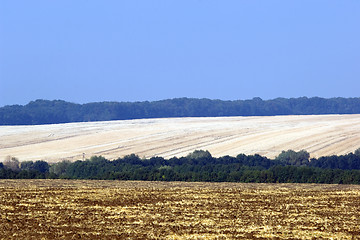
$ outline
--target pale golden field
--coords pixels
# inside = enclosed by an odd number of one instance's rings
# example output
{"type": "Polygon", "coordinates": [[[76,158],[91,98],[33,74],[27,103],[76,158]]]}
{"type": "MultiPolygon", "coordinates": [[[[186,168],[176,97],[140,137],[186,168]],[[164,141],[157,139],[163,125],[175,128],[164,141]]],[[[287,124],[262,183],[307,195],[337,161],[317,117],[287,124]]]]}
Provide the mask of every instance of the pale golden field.
{"type": "Polygon", "coordinates": [[[0,239],[360,239],[360,186],[338,185],[287,184],[205,183],[157,182],[113,181],[28,180],[0,180],[0,239]]]}
{"type": "Polygon", "coordinates": [[[133,153],[143,157],[161,156],[165,158],[185,156],[189,153],[199,149],[209,150],[213,156],[218,157],[226,155],[235,156],[240,153],[251,154],[258,154],[272,158],[278,155],[283,150],[293,149],[297,151],[305,149],[314,157],[346,154],[359,148],[360,138],[360,115],[312,115],[308,116],[239,117],[197,118],[148,119],[119,121],[78,123],[32,126],[0,126],[0,162],[8,155],[16,157],[21,161],[30,160],[42,160],[53,162],[64,159],[75,160],[82,159],[84,152],[87,159],[94,155],[101,155],[109,159],[113,159],[133,153]]]}

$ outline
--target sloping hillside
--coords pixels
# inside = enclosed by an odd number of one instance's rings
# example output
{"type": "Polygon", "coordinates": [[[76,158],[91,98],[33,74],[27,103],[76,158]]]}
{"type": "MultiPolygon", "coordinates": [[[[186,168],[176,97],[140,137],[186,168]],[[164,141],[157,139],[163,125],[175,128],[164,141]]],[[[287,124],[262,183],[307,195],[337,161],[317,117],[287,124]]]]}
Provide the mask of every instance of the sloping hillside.
{"type": "Polygon", "coordinates": [[[335,154],[339,155],[349,153],[360,147],[360,115],[308,115],[306,116],[237,117],[197,118],[174,118],[110,121],[104,122],[73,123],[50,125],[22,126],[0,126],[0,161],[9,155],[17,157],[20,161],[35,160],[58,161],[64,159],[76,160],[83,158],[83,152],[87,158],[93,155],[102,155],[111,159],[134,153],[141,157],[162,156],[168,158],[175,156],[184,156],[196,149],[209,150],[213,156],[219,156],[228,155],[235,156],[240,153],[251,154],[260,154],[272,158],[276,156],[283,150],[291,149],[296,150],[304,149],[311,153],[311,157],[316,157],[335,154]]]}

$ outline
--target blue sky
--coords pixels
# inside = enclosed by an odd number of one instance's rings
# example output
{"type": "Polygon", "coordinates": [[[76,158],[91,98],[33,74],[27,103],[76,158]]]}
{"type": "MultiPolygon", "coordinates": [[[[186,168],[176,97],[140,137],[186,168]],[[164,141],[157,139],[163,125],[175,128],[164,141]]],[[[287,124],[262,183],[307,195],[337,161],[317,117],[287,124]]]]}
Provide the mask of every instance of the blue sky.
{"type": "Polygon", "coordinates": [[[34,99],[59,99],[79,103],[102,101],[149,101],[180,97],[187,97],[232,100],[259,97],[266,99],[281,97],[359,97],[360,79],[360,0],[337,1],[327,0],[224,0],[131,0],[126,1],[114,0],[99,1],[91,0],[62,0],[57,1],[43,0],[0,0],[0,106],[15,104],[25,104],[34,99]]]}

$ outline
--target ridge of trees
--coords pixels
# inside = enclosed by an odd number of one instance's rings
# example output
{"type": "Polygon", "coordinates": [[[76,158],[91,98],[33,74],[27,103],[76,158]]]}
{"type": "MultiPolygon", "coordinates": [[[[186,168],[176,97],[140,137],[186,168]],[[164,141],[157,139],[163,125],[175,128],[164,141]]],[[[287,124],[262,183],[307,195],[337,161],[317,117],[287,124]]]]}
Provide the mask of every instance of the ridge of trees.
{"type": "Polygon", "coordinates": [[[360,184],[360,148],[354,152],[345,155],[314,158],[310,159],[308,153],[303,150],[297,152],[292,150],[284,151],[273,160],[263,156],[239,154],[235,157],[227,156],[215,158],[207,151],[197,150],[185,157],[174,157],[167,160],[161,157],[154,157],[147,159],[142,159],[134,154],[113,160],[109,160],[101,156],[94,156],[84,161],[80,160],[74,162],[66,161],[50,164],[44,161],[33,161],[21,162],[13,157],[8,157],[0,166],[0,178],[9,178],[14,179],[25,178],[51,178],[74,179],[133,180],[162,181],[196,181],[219,182],[251,182],[274,183],[316,183],[339,184],[360,184]]]}
{"type": "Polygon", "coordinates": [[[187,117],[207,117],[230,116],[262,116],[285,115],[307,115],[330,114],[360,114],[360,98],[330,98],[328,99],[316,97],[309,98],[305,97],[299,98],[278,98],[270,100],[263,100],[260,98],[254,98],[250,100],[242,100],[230,101],[203,99],[187,98],[177,98],[151,102],[147,101],[141,102],[101,102],[82,104],[77,104],[59,100],[40,100],[32,101],[26,105],[13,105],[5,106],[0,108],[0,125],[24,125],[47,124],[95,121],[120,120],[148,118],[187,117]]]}

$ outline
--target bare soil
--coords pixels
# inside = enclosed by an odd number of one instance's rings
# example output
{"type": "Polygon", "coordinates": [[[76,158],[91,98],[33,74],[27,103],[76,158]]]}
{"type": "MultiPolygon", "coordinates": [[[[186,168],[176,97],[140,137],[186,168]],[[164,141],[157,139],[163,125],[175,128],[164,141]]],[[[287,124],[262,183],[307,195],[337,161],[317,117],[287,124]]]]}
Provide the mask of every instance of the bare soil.
{"type": "Polygon", "coordinates": [[[287,184],[204,183],[162,182],[118,181],[81,181],[59,180],[0,180],[0,239],[360,239],[360,187],[347,185],[287,184]]]}
{"type": "Polygon", "coordinates": [[[149,119],[117,121],[76,123],[30,126],[0,126],[0,161],[9,155],[17,157],[20,161],[31,160],[45,160],[49,162],[54,162],[65,159],[74,160],[83,159],[83,152],[87,158],[93,155],[102,155],[109,159],[113,159],[133,153],[143,157],[161,156],[167,158],[175,156],[184,156],[197,149],[209,150],[213,156],[236,155],[240,153],[251,154],[260,154],[272,158],[276,156],[283,150],[292,149],[298,151],[304,149],[311,153],[311,157],[346,154],[355,150],[360,147],[360,115],[309,115],[307,116],[238,117],[149,119]]]}

